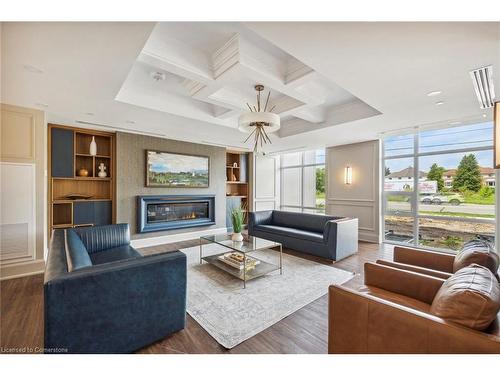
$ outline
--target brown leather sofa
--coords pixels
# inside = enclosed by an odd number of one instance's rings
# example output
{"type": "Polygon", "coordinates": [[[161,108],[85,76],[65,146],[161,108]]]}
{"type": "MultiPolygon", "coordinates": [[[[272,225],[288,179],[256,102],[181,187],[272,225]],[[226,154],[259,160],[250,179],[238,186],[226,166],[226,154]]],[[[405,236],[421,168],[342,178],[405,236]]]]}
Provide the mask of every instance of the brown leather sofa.
{"type": "Polygon", "coordinates": [[[419,249],[407,247],[395,246],[393,252],[393,261],[377,260],[377,263],[393,267],[437,277],[445,279],[449,278],[453,273],[453,266],[455,258],[455,254],[448,254],[446,253],[419,249]]]}
{"type": "MultiPolygon", "coordinates": [[[[365,263],[365,286],[357,290],[351,290],[341,286],[329,286],[329,332],[328,353],[500,353],[500,313],[484,332],[447,321],[431,313],[431,305],[446,279],[377,263],[365,263]]],[[[445,257],[439,257],[438,261],[433,257],[433,266],[439,263],[438,272],[450,273],[449,260],[445,257]]],[[[422,258],[417,266],[424,268],[430,266],[422,258]]],[[[402,260],[398,255],[396,259],[402,260]]]]}
{"type": "Polygon", "coordinates": [[[487,242],[480,240],[472,240],[465,244],[463,248],[456,254],[449,254],[441,252],[420,249],[408,247],[395,246],[393,252],[393,261],[377,260],[377,263],[384,265],[437,277],[447,279],[458,270],[473,263],[482,265],[490,269],[499,281],[498,268],[500,259],[494,248],[487,242]]]}

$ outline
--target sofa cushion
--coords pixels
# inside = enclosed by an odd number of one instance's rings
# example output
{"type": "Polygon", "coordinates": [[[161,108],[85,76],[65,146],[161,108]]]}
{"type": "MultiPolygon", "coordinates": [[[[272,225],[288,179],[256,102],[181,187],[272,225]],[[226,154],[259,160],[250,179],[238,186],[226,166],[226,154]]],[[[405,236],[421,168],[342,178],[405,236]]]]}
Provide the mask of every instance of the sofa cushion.
{"type": "Polygon", "coordinates": [[[79,237],[73,229],[69,229],[65,231],[65,243],[66,257],[68,272],[71,272],[81,268],[93,266],[88,253],[83,243],[79,237]]]}
{"type": "Polygon", "coordinates": [[[266,232],[284,236],[292,237],[303,240],[316,242],[323,243],[323,235],[316,232],[307,231],[294,228],[290,227],[271,225],[259,225],[254,228],[258,231],[260,230],[266,232]]]}
{"type": "Polygon", "coordinates": [[[448,279],[444,283],[434,298],[431,308],[431,313],[446,320],[478,330],[486,330],[495,319],[500,309],[500,287],[495,277],[489,269],[479,265],[474,264],[459,270],[448,279]]]}
{"type": "Polygon", "coordinates": [[[130,258],[141,257],[142,255],[132,247],[128,245],[124,245],[122,246],[116,247],[102,251],[90,254],[91,260],[94,265],[130,259],[130,258]]]}
{"type": "Polygon", "coordinates": [[[330,220],[340,219],[340,217],[322,215],[302,213],[289,212],[285,211],[273,211],[272,225],[299,229],[301,230],[319,233],[323,233],[326,223],[330,220]]]}
{"type": "Polygon", "coordinates": [[[455,257],[453,265],[453,272],[457,272],[459,270],[472,264],[477,264],[487,268],[495,275],[497,274],[499,263],[499,256],[487,241],[477,240],[473,240],[466,243],[461,250],[455,257]]]}

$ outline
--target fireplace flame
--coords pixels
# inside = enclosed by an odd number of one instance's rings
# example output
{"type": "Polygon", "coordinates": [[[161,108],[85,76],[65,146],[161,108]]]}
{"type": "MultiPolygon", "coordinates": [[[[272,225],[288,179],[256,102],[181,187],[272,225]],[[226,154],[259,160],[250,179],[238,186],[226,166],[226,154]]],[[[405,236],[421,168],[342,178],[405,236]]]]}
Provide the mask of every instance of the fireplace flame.
{"type": "Polygon", "coordinates": [[[194,212],[191,212],[193,213],[183,215],[181,218],[182,220],[191,219],[196,219],[196,216],[194,212]]]}

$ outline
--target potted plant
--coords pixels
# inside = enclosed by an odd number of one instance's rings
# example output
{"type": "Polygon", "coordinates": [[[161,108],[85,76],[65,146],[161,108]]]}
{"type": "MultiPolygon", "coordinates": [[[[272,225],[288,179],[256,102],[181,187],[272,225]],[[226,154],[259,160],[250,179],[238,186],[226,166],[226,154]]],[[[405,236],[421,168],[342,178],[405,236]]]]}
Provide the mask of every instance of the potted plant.
{"type": "Polygon", "coordinates": [[[244,221],[245,221],[245,211],[239,206],[237,207],[233,208],[231,212],[231,217],[233,228],[233,232],[234,232],[231,237],[232,240],[235,241],[239,242],[243,241],[243,237],[241,233],[244,221]]]}

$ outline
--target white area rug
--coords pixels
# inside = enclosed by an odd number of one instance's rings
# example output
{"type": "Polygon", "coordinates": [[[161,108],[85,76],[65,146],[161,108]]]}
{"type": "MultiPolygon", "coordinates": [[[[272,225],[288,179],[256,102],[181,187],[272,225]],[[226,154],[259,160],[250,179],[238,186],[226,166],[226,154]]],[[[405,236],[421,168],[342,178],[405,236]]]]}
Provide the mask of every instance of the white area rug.
{"type": "MultiPolygon", "coordinates": [[[[207,263],[199,264],[199,246],[180,250],[187,255],[187,312],[217,341],[226,348],[230,349],[274,324],[327,293],[329,284],[341,284],[351,279],[354,275],[349,272],[286,254],[283,254],[283,275],[279,275],[279,270],[262,277],[248,281],[244,290],[242,281],[207,263]]],[[[264,250],[251,254],[260,259],[278,264],[279,252],[271,250],[264,250]]],[[[211,255],[225,250],[218,244],[208,244],[203,246],[203,255],[211,255]]]]}

